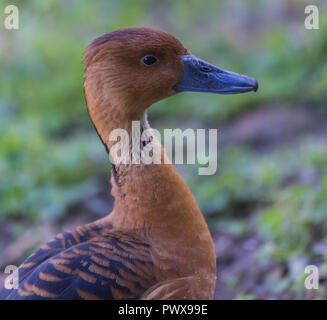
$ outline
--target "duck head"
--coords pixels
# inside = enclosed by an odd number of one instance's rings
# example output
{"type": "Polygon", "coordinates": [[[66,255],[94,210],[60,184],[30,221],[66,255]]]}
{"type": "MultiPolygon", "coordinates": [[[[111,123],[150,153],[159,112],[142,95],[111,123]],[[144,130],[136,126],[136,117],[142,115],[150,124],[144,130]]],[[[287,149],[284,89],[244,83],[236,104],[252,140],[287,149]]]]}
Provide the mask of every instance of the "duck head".
{"type": "Polygon", "coordinates": [[[258,90],[258,85],[256,79],[224,70],[196,57],[187,50],[177,39],[167,32],[146,28],[129,28],[115,31],[104,35],[91,42],[85,51],[84,60],[85,64],[84,81],[85,94],[89,111],[92,119],[101,135],[101,119],[107,116],[121,126],[118,119],[139,120],[150,105],[162,99],[180,92],[189,91],[207,92],[225,94],[232,94],[258,90]]]}

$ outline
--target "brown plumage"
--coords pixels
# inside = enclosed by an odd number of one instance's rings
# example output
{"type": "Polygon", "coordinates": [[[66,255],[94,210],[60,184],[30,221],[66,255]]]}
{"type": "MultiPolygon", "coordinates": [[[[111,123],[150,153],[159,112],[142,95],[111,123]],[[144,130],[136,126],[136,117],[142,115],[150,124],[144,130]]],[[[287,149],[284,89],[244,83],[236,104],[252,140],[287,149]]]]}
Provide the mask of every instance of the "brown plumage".
{"type": "MultiPolygon", "coordinates": [[[[161,164],[114,165],[112,172],[112,193],[115,199],[113,211],[107,216],[92,223],[58,235],[44,245],[20,266],[20,290],[2,290],[0,297],[10,299],[212,299],[214,290],[216,273],[216,263],[214,247],[207,225],[192,194],[171,163],[161,164]]],[[[183,63],[180,56],[191,54],[174,37],[163,31],[141,28],[120,30],[102,36],[91,43],[86,49],[85,56],[84,90],[89,114],[100,137],[109,152],[113,145],[108,139],[109,133],[116,128],[122,128],[131,133],[131,121],[141,120],[142,128],[149,128],[144,112],[153,103],[176,93],[174,87],[183,77],[183,63]],[[156,55],[160,62],[156,65],[148,68],[140,60],[148,54],[156,55]]],[[[163,149],[162,158],[166,157],[163,149]]]]}

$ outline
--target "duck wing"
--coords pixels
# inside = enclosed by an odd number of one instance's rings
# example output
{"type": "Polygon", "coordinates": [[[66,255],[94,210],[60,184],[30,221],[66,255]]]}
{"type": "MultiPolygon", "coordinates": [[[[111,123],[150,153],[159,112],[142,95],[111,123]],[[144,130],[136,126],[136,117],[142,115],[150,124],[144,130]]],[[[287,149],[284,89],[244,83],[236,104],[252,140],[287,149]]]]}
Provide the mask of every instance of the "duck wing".
{"type": "Polygon", "coordinates": [[[139,299],[143,293],[157,282],[150,251],[152,247],[143,240],[138,238],[131,234],[119,231],[104,231],[96,227],[86,229],[80,228],[60,234],[43,246],[28,258],[24,262],[19,268],[19,288],[9,290],[4,288],[0,292],[0,299],[58,299],[62,300],[81,299],[139,299]]]}

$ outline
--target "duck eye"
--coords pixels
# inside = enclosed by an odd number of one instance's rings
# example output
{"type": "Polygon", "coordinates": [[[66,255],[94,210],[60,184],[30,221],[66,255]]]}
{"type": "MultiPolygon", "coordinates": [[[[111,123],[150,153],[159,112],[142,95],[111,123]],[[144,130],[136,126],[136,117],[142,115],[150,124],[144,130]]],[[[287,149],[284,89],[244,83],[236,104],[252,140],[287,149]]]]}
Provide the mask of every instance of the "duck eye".
{"type": "Polygon", "coordinates": [[[151,66],[156,64],[158,62],[158,58],[157,58],[153,55],[147,55],[142,58],[142,60],[143,64],[147,66],[151,66]]]}

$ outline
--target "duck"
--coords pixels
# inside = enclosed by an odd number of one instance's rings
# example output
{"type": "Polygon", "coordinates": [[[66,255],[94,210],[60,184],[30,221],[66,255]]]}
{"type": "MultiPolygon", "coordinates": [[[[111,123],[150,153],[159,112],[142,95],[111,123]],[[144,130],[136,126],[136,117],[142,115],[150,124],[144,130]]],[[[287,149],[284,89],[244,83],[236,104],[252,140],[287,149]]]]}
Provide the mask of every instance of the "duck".
{"type": "MultiPolygon", "coordinates": [[[[114,204],[112,212],[100,219],[56,235],[28,257],[18,268],[18,289],[1,289],[0,299],[110,300],[130,299],[151,300],[199,300],[213,299],[216,280],[216,258],[214,245],[208,226],[190,190],[176,170],[173,164],[166,160],[163,164],[128,164],[112,162],[111,181],[114,204]]],[[[258,90],[258,82],[253,78],[222,69],[195,56],[168,32],[149,28],[128,28],[114,31],[100,36],[88,45],[84,54],[84,93],[88,112],[96,130],[109,155],[114,147],[114,141],[107,139],[112,131],[119,128],[131,133],[133,121],[140,121],[142,131],[151,128],[147,119],[147,109],[156,102],[179,93],[188,91],[224,94],[233,94],[258,90]]],[[[161,157],[167,157],[163,147],[161,157]]],[[[140,141],[140,149],[145,146],[140,141]]]]}

